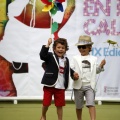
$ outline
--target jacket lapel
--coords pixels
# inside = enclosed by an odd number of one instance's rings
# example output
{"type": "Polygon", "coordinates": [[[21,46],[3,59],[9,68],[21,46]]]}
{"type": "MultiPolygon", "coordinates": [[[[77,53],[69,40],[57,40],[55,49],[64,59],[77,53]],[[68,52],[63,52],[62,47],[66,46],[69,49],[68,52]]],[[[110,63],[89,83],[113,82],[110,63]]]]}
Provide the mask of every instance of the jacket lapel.
{"type": "Polygon", "coordinates": [[[82,71],[82,61],[81,56],[77,56],[76,58],[78,64],[79,62],[78,66],[79,64],[78,68],[79,66],[81,73],[82,71]]]}

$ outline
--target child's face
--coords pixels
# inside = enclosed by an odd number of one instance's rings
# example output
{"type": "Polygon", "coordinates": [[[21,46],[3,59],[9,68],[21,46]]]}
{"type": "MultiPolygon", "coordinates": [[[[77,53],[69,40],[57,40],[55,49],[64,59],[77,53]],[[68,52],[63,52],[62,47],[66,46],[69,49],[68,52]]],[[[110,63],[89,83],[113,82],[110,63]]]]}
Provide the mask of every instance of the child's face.
{"type": "Polygon", "coordinates": [[[84,56],[89,55],[90,47],[91,46],[83,45],[82,46],[78,46],[78,49],[82,56],[84,56]]]}
{"type": "Polygon", "coordinates": [[[65,46],[59,43],[58,43],[54,49],[54,51],[57,55],[59,57],[63,57],[66,52],[65,46]]]}

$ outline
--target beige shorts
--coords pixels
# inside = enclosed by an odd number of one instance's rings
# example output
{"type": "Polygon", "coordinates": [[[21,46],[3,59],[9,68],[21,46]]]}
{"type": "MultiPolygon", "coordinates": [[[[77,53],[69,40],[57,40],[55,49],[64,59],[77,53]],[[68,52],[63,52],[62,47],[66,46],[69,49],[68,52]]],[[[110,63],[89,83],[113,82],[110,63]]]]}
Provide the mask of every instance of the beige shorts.
{"type": "Polygon", "coordinates": [[[76,108],[79,109],[80,109],[84,107],[84,96],[86,101],[86,105],[87,107],[91,106],[95,106],[95,91],[90,87],[92,86],[84,86],[82,87],[80,88],[82,89],[74,89],[74,93],[76,108]]]}

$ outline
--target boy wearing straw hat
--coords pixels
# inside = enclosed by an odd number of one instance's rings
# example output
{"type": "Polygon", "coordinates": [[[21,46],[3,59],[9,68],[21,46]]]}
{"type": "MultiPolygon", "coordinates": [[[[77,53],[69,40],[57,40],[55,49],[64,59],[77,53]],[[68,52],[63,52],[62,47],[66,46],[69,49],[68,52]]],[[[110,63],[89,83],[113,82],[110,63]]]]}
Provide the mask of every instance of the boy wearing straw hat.
{"type": "Polygon", "coordinates": [[[42,111],[42,115],[40,120],[46,120],[46,113],[50,105],[52,100],[52,96],[54,96],[54,99],[55,105],[57,109],[58,120],[62,120],[62,116],[63,112],[62,107],[65,106],[65,90],[67,89],[69,82],[69,76],[70,74],[72,78],[77,79],[79,78],[78,74],[71,69],[70,69],[69,65],[69,61],[67,57],[65,57],[65,54],[68,49],[68,47],[67,40],[63,38],[58,38],[58,39],[54,41],[53,46],[53,52],[48,52],[49,50],[49,46],[51,45],[52,41],[51,37],[50,39],[49,37],[47,45],[43,45],[43,46],[40,52],[40,56],[41,60],[44,60],[46,64],[44,76],[43,74],[42,82],[40,83],[44,84],[43,90],[44,92],[43,104],[42,111]]]}
{"type": "Polygon", "coordinates": [[[81,35],[83,36],[80,36],[77,44],[76,45],[80,53],[79,55],[74,56],[72,60],[71,61],[71,68],[76,71],[79,75],[79,79],[78,80],[74,80],[73,83],[74,96],[75,98],[76,110],[77,120],[82,120],[82,110],[84,103],[84,96],[86,99],[86,105],[89,109],[90,116],[91,120],[96,120],[96,116],[95,103],[95,86],[96,74],[101,72],[103,69],[103,67],[105,64],[106,63],[105,60],[102,60],[100,64],[101,65],[97,65],[97,57],[90,55],[90,52],[92,49],[93,42],[91,41],[91,37],[86,35],[81,35]]]}

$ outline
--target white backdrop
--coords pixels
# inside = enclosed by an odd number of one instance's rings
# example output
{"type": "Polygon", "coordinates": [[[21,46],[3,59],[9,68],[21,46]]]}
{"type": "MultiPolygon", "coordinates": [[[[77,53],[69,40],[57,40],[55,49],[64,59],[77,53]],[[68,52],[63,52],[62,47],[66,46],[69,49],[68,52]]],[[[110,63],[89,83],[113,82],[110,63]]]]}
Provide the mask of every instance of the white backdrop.
{"type": "MultiPolygon", "coordinates": [[[[69,44],[69,50],[67,53],[68,58],[71,60],[72,56],[79,53],[75,45],[77,42],[80,35],[86,34],[91,36],[94,43],[93,48],[91,54],[98,57],[98,63],[105,58],[106,60],[105,71],[97,76],[97,86],[96,99],[98,98],[102,100],[106,99],[111,100],[120,100],[120,72],[119,74],[120,68],[120,48],[115,45],[114,47],[105,42],[109,39],[117,42],[119,47],[120,43],[120,0],[76,0],[75,10],[72,15],[68,21],[59,33],[59,36],[67,39],[69,44]],[[109,45],[109,50],[108,48],[109,45]]],[[[29,73],[17,74],[14,73],[12,77],[17,90],[18,97],[23,97],[27,96],[28,98],[35,97],[42,99],[43,93],[42,89],[43,85],[41,85],[41,79],[44,71],[41,67],[42,62],[39,57],[39,52],[43,44],[46,44],[49,37],[50,29],[38,29],[29,27],[21,23],[12,17],[15,15],[13,14],[19,14],[21,7],[17,7],[13,8],[14,4],[12,4],[12,8],[15,12],[9,14],[10,19],[7,25],[5,30],[5,34],[3,40],[0,44],[0,54],[5,57],[8,61],[27,62],[29,66],[29,73]],[[17,33],[20,38],[15,36],[17,35],[13,33],[17,33]],[[18,13],[17,12],[18,9],[18,13]]],[[[61,22],[63,16],[63,12],[58,12],[54,17],[54,21],[61,22]]],[[[66,99],[70,99],[71,95],[72,83],[72,79],[68,89],[66,92],[66,99]]],[[[16,0],[22,5],[26,4],[29,0],[24,0],[24,2],[19,1],[21,0],[16,0]]],[[[66,3],[64,3],[64,8],[66,7],[66,3]]]]}

